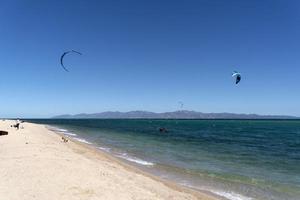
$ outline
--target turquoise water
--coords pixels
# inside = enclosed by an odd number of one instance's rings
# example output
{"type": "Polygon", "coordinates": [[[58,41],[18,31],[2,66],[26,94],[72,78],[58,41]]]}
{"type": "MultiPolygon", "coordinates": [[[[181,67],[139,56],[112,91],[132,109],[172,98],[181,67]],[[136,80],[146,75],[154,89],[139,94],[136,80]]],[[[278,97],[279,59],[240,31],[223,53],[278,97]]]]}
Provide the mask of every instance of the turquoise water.
{"type": "Polygon", "coordinates": [[[73,120],[52,120],[29,120],[33,122],[51,125],[52,129],[63,133],[83,142],[89,143],[148,171],[164,178],[173,180],[181,184],[201,190],[209,191],[232,200],[252,199],[271,200],[300,200],[300,120],[155,120],[95,119],[73,120]],[[159,127],[164,127],[168,130],[167,134],[158,132],[159,127]]]}

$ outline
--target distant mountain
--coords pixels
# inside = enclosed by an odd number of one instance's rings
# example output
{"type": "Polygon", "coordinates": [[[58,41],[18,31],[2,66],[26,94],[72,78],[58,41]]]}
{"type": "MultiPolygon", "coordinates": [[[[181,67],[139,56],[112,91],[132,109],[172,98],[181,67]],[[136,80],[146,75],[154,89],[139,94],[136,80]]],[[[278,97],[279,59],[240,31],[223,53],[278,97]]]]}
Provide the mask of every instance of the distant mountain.
{"type": "Polygon", "coordinates": [[[224,113],[205,113],[193,111],[183,110],[178,111],[159,113],[144,111],[117,112],[119,111],[112,112],[112,111],[98,113],[88,114],[83,113],[74,115],[61,115],[52,117],[58,119],[86,119],[90,118],[107,119],[140,119],[144,118],[149,119],[149,118],[164,119],[300,119],[294,116],[276,115],[268,115],[246,114],[224,113]]]}

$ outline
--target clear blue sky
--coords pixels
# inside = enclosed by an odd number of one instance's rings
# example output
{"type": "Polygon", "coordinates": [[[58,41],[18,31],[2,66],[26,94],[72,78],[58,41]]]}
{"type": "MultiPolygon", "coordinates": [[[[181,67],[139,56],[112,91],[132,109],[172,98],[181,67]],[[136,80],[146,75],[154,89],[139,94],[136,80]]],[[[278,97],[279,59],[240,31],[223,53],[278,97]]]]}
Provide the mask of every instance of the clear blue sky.
{"type": "Polygon", "coordinates": [[[0,89],[0,117],[48,117],[59,114],[91,113],[111,110],[116,111],[145,110],[158,112],[171,111],[180,109],[179,101],[184,102],[184,109],[206,112],[222,112],[300,115],[300,3],[296,0],[270,0],[234,1],[226,0],[164,1],[160,0],[94,1],[75,0],[65,1],[22,1],[1,1],[0,10],[0,68],[1,72],[0,89]],[[59,61],[60,55],[69,48],[82,52],[83,56],[69,55],[65,61],[71,73],[66,73],[60,66],[59,61]],[[237,87],[231,76],[233,69],[242,73],[243,79],[237,87]]]}

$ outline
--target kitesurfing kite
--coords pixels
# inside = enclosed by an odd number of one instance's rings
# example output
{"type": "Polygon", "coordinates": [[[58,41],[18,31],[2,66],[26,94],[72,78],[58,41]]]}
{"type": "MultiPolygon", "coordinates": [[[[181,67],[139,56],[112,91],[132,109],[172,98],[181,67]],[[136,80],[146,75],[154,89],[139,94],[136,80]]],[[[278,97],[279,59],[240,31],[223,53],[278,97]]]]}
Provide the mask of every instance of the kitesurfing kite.
{"type": "Polygon", "coordinates": [[[70,53],[75,53],[81,55],[83,54],[79,52],[74,50],[72,50],[70,51],[64,52],[61,57],[60,60],[61,65],[66,72],[70,72],[69,71],[64,65],[64,61],[63,63],[65,55],[69,54],[70,53]]]}
{"type": "Polygon", "coordinates": [[[236,81],[236,85],[237,84],[241,81],[241,74],[239,72],[235,71],[232,73],[232,77],[235,77],[236,81]]]}
{"type": "Polygon", "coordinates": [[[179,101],[178,104],[179,104],[181,109],[183,108],[184,104],[182,101],[179,101]]]}

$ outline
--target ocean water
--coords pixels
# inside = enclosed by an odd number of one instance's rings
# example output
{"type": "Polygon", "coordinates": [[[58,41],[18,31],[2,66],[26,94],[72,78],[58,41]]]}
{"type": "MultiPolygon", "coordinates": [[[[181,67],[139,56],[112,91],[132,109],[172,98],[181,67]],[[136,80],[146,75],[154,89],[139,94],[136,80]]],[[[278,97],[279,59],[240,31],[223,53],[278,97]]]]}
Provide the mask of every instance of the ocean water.
{"type": "Polygon", "coordinates": [[[100,150],[106,151],[128,162],[165,179],[173,180],[180,184],[199,190],[210,192],[231,200],[300,200],[300,120],[160,120],[138,119],[61,119],[44,119],[42,120],[27,120],[33,122],[49,125],[49,128],[73,138],[79,141],[93,145],[100,150]],[[159,132],[159,127],[164,127],[169,131],[165,133],[159,132]]]}

